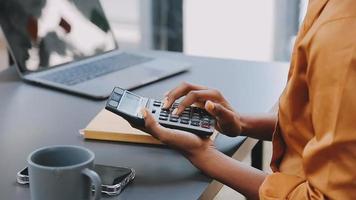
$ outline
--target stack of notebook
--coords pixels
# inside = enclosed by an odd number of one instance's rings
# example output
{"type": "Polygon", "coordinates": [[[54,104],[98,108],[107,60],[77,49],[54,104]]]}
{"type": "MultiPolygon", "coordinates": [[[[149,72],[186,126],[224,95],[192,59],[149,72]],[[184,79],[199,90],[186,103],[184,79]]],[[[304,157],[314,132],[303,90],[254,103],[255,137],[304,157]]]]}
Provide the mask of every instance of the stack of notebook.
{"type": "Polygon", "coordinates": [[[98,113],[95,117],[88,125],[85,129],[81,131],[85,139],[90,139],[125,142],[141,143],[148,144],[162,144],[161,142],[154,138],[149,134],[134,128],[132,128],[128,122],[119,116],[112,113],[104,109],[98,113]]]}

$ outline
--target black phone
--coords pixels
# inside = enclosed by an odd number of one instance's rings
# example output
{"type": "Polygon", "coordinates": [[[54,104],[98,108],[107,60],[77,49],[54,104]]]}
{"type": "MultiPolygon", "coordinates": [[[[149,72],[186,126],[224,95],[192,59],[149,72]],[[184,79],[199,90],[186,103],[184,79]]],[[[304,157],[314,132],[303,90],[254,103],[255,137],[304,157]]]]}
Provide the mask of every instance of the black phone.
{"type": "Polygon", "coordinates": [[[202,136],[209,136],[213,134],[215,129],[215,119],[208,112],[203,109],[197,107],[191,106],[185,108],[181,115],[177,116],[172,114],[173,110],[178,107],[178,103],[174,103],[171,108],[167,109],[163,108],[163,103],[160,101],[148,98],[142,97],[127,90],[121,89],[123,88],[115,87],[111,95],[108,100],[105,108],[110,111],[124,118],[124,119],[137,126],[144,126],[144,120],[142,115],[140,111],[143,108],[147,108],[154,116],[157,121],[163,126],[170,128],[188,131],[197,135],[202,136]]]}
{"type": "MultiPolygon", "coordinates": [[[[95,165],[94,167],[94,171],[97,172],[100,177],[102,181],[102,193],[110,195],[116,195],[120,194],[123,189],[135,178],[135,173],[134,169],[130,168],[101,165],[95,165]]],[[[29,178],[28,169],[27,167],[17,173],[17,182],[24,185],[29,184],[29,178]]]]}

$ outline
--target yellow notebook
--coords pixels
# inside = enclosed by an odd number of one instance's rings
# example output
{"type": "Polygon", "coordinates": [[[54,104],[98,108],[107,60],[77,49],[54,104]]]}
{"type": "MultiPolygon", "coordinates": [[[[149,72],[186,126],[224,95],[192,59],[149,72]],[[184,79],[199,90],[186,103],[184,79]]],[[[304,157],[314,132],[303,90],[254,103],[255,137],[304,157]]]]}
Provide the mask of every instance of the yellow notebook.
{"type": "Polygon", "coordinates": [[[152,144],[156,144],[163,145],[160,141],[154,138],[149,134],[134,128],[130,126],[130,124],[124,119],[119,116],[108,111],[103,108],[92,120],[82,132],[85,139],[91,139],[113,141],[128,142],[137,143],[152,144]]]}

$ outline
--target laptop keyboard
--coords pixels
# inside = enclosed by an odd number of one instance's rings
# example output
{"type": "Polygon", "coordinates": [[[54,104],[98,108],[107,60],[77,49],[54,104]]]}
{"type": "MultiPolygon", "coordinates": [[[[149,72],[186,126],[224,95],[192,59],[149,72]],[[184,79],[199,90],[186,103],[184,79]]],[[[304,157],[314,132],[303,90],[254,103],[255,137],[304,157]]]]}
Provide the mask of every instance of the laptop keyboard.
{"type": "Polygon", "coordinates": [[[78,84],[113,72],[124,69],[131,66],[141,64],[149,61],[154,58],[151,58],[129,54],[127,53],[124,53],[117,55],[97,60],[88,64],[80,65],[70,68],[64,70],[60,70],[44,76],[40,78],[50,81],[58,83],[67,85],[69,86],[78,84]]]}

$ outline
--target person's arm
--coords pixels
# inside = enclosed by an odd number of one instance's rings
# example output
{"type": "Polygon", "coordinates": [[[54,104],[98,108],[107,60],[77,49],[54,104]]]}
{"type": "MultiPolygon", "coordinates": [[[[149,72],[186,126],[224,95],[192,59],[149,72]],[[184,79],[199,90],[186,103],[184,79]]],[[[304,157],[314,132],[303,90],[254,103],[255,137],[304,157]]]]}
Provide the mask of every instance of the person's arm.
{"type": "Polygon", "coordinates": [[[188,157],[192,164],[201,170],[207,175],[213,178],[235,190],[244,195],[248,199],[259,199],[259,195],[258,191],[265,178],[267,174],[262,171],[256,169],[232,158],[227,156],[212,147],[201,152],[197,152],[193,155],[188,157]]]}
{"type": "Polygon", "coordinates": [[[272,140],[272,136],[275,129],[277,118],[277,114],[274,114],[270,113],[272,114],[256,115],[245,115],[241,116],[242,129],[241,134],[250,137],[255,138],[259,140],[265,140],[270,141],[272,140]]]}
{"type": "Polygon", "coordinates": [[[154,137],[173,148],[177,149],[179,151],[194,165],[201,170],[207,175],[229,186],[244,195],[250,199],[258,199],[258,194],[259,188],[263,181],[266,175],[265,173],[242,163],[231,158],[218,151],[215,147],[213,141],[209,138],[203,138],[188,132],[165,128],[158,124],[150,112],[146,110],[143,111],[143,116],[145,120],[145,127],[139,128],[149,133],[154,137]]]}

